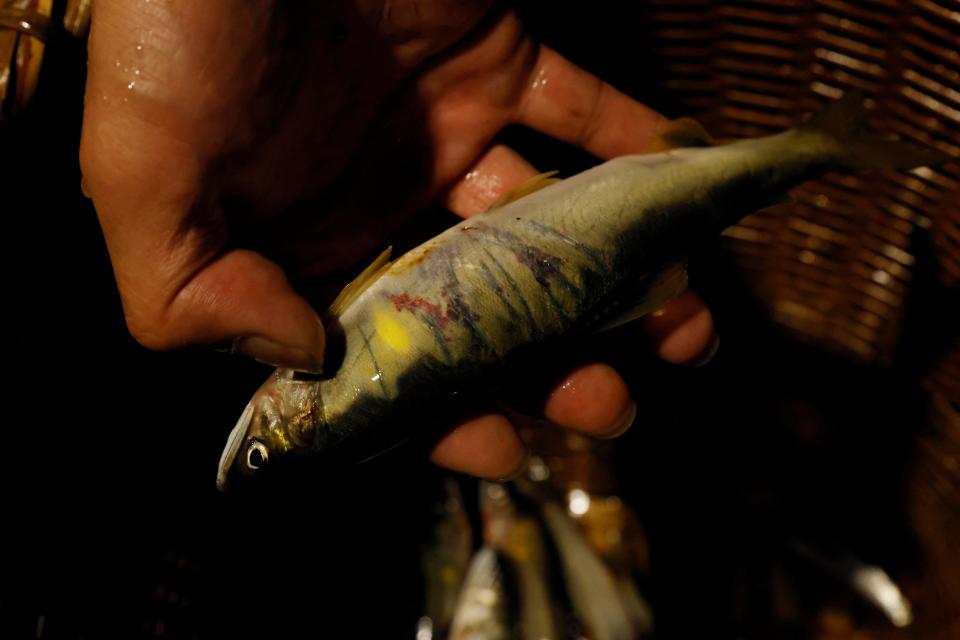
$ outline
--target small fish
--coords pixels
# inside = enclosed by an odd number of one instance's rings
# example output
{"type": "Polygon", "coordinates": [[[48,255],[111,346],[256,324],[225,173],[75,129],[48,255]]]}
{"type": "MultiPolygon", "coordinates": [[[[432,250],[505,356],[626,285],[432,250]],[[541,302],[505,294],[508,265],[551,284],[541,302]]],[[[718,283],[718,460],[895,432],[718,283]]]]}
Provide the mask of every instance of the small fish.
{"type": "Polygon", "coordinates": [[[486,543],[499,551],[505,560],[512,566],[518,601],[518,637],[531,640],[554,640],[560,638],[560,618],[554,607],[547,571],[547,555],[542,528],[533,514],[522,512],[511,496],[508,487],[498,483],[480,482],[480,506],[484,521],[486,543]]]}
{"type": "Polygon", "coordinates": [[[421,628],[425,628],[428,620],[431,636],[444,637],[453,617],[458,595],[469,565],[473,549],[472,534],[468,517],[463,507],[463,503],[458,484],[451,478],[447,478],[444,484],[444,498],[438,506],[432,539],[421,555],[421,564],[426,583],[426,614],[421,620],[421,628]]]}
{"type": "Polygon", "coordinates": [[[450,640],[501,640],[510,637],[508,626],[506,599],[504,589],[502,571],[497,553],[491,547],[483,547],[474,556],[461,591],[457,607],[448,636],[450,640]]]}
{"type": "Polygon", "coordinates": [[[218,469],[217,484],[223,490],[231,479],[252,476],[296,459],[365,460],[398,445],[427,428],[437,428],[444,414],[457,410],[466,390],[489,390],[504,366],[519,350],[568,336],[584,335],[622,324],[657,308],[686,288],[685,255],[697,242],[714,236],[747,214],[782,199],[787,190],[826,172],[885,167],[909,168],[947,160],[942,154],[870,135],[862,130],[868,113],[860,96],[850,93],[804,125],[776,135],[717,146],[689,123],[662,137],[705,146],[618,158],[561,181],[546,173],[501,200],[495,208],[457,224],[393,262],[384,254],[339,296],[328,314],[327,377],[302,376],[278,369],[255,394],[228,438],[218,469]]]}
{"type": "Polygon", "coordinates": [[[652,635],[654,627],[653,609],[638,589],[633,577],[640,573],[646,573],[649,566],[646,536],[634,511],[618,497],[607,495],[591,495],[582,489],[575,488],[567,492],[567,511],[577,525],[585,540],[611,570],[627,612],[636,629],[643,635],[652,635]]]}
{"type": "Polygon", "coordinates": [[[557,503],[547,502],[541,507],[544,521],[556,545],[567,589],[576,614],[591,640],[635,640],[641,634],[629,607],[634,603],[625,601],[617,580],[610,570],[589,545],[568,515],[557,503]]]}
{"type": "Polygon", "coordinates": [[[912,605],[887,572],[878,566],[865,563],[848,551],[831,544],[796,538],[792,538],[787,541],[788,548],[820,568],[827,573],[842,581],[859,596],[882,612],[895,627],[908,627],[913,621],[912,605]]]}

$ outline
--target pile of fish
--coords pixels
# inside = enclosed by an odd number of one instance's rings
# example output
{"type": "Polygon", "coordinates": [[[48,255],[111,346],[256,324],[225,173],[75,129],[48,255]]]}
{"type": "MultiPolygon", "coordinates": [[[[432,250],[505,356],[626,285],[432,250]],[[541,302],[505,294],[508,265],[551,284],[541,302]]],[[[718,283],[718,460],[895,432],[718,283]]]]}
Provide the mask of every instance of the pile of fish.
{"type": "MultiPolygon", "coordinates": [[[[559,474],[550,457],[532,456],[526,475],[510,483],[468,483],[479,492],[479,526],[475,526],[461,489],[465,482],[448,478],[435,512],[433,535],[423,549],[420,560],[425,582],[424,613],[416,625],[416,640],[637,640],[664,636],[655,626],[655,609],[644,590],[657,587],[657,575],[651,570],[647,538],[634,510],[610,489],[596,492],[597,485],[578,472],[559,474]]],[[[770,563],[768,575],[758,574],[762,590],[774,601],[789,593],[814,593],[812,609],[785,615],[782,605],[775,614],[771,629],[792,630],[792,637],[813,637],[818,615],[858,616],[851,611],[860,610],[884,633],[912,624],[912,606],[898,585],[881,567],[865,563],[843,547],[820,540],[790,536],[772,543],[779,551],[769,558],[760,553],[755,560],[770,563]],[[836,598],[822,596],[824,588],[838,590],[847,610],[835,610],[836,598]]],[[[610,468],[608,457],[588,444],[573,454],[610,468]]],[[[763,616],[770,614],[768,602],[753,602],[747,607],[762,619],[753,621],[754,628],[764,628],[763,616]]],[[[872,633],[851,623],[850,637],[873,638],[872,633]]],[[[554,435],[555,444],[572,439],[554,435]]],[[[685,605],[697,609],[693,600],[685,605]]]]}
{"type": "Polygon", "coordinates": [[[482,530],[477,551],[458,485],[450,479],[435,526],[433,539],[422,555],[422,564],[426,582],[426,612],[417,625],[417,640],[446,638],[460,640],[592,638],[598,640],[626,640],[648,636],[653,630],[652,610],[636,587],[638,572],[645,569],[630,561],[645,556],[645,541],[640,537],[625,537],[621,528],[610,528],[592,521],[597,512],[615,513],[618,520],[632,514],[617,497],[595,498],[599,504],[590,505],[591,496],[580,489],[562,496],[529,478],[546,476],[542,460],[533,459],[529,477],[509,484],[479,482],[479,496],[482,530]],[[590,543],[590,530],[602,531],[611,542],[603,551],[590,543]],[[628,546],[639,546],[641,554],[627,552],[628,546]]]}

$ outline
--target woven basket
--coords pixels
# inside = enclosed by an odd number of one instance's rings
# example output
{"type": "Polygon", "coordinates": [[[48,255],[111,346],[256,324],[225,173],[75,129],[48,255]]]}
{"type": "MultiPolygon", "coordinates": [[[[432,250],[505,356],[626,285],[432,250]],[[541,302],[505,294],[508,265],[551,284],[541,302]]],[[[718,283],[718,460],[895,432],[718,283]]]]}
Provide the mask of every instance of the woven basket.
{"type": "MultiPolygon", "coordinates": [[[[918,425],[912,468],[905,487],[913,530],[920,543],[927,627],[914,629],[907,637],[960,638],[960,561],[957,532],[960,520],[960,165],[955,161],[934,169],[876,172],[862,176],[829,176],[794,191],[794,202],[752,215],[726,233],[724,240],[754,298],[777,326],[795,338],[868,366],[887,368],[902,364],[923,330],[939,332],[922,367],[913,366],[930,395],[930,415],[927,425],[918,425]],[[919,290],[931,301],[921,308],[919,290]]],[[[808,0],[768,1],[648,0],[647,34],[669,94],[718,137],[751,137],[783,130],[851,88],[863,91],[874,100],[874,129],[937,148],[960,159],[960,2],[949,0],[808,0]]]]}
{"type": "MultiPolygon", "coordinates": [[[[861,89],[875,100],[875,128],[960,156],[960,3],[950,0],[844,2],[840,0],[727,2],[652,0],[647,23],[669,92],[719,137],[750,137],[782,130],[848,89],[861,89]]],[[[752,290],[777,324],[806,340],[869,364],[890,365],[901,338],[908,297],[916,277],[916,243],[927,236],[938,261],[938,279],[945,288],[960,289],[960,164],[954,162],[940,168],[875,174],[864,177],[830,176],[795,191],[793,204],[751,216],[727,232],[727,245],[737,257],[752,290]]],[[[943,366],[957,372],[957,350],[943,366]]]]}

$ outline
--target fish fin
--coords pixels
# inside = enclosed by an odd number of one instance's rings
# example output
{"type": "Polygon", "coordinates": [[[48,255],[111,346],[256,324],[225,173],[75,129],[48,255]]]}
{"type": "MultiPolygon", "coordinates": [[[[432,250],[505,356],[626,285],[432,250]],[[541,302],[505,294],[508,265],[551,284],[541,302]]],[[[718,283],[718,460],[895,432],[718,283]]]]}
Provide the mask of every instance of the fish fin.
{"type": "Polygon", "coordinates": [[[548,172],[542,173],[527,180],[518,186],[504,194],[488,207],[487,211],[492,211],[551,185],[562,181],[562,179],[553,177],[559,172],[555,170],[548,172]]]}
{"type": "Polygon", "coordinates": [[[717,139],[713,138],[697,120],[686,116],[670,121],[660,127],[654,136],[648,151],[652,153],[676,148],[691,147],[709,147],[721,144],[717,139]]]}
{"type": "Polygon", "coordinates": [[[681,260],[670,265],[643,283],[636,294],[637,305],[630,307],[606,321],[597,330],[598,332],[611,329],[635,320],[656,310],[681,293],[688,287],[688,278],[686,260],[681,260]]]}
{"type": "Polygon", "coordinates": [[[902,169],[936,165],[950,160],[950,156],[938,150],[903,141],[885,139],[865,129],[870,113],[866,96],[861,91],[848,91],[839,99],[827,105],[824,109],[798,128],[802,131],[808,131],[827,136],[839,147],[838,162],[843,169],[897,168],[902,169]]]}
{"type": "Polygon", "coordinates": [[[392,263],[390,259],[393,247],[388,247],[365,269],[352,281],[347,284],[331,304],[325,315],[325,318],[338,318],[355,299],[371,285],[389,268],[392,263]]]}

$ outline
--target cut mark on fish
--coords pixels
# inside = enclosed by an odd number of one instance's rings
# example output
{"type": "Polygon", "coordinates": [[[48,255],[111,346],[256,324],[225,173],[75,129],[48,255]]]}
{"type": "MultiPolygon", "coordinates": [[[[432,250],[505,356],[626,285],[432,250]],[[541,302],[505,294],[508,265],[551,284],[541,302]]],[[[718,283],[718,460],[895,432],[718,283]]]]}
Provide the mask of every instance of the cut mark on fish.
{"type": "Polygon", "coordinates": [[[370,338],[366,333],[361,330],[360,332],[362,337],[363,337],[365,348],[369,354],[374,370],[377,372],[375,376],[370,379],[378,382],[384,397],[389,397],[385,383],[383,379],[383,373],[378,363],[372,348],[370,338]]]}
{"type": "Polygon", "coordinates": [[[495,294],[507,311],[510,322],[506,328],[510,331],[518,330],[522,328],[519,323],[520,319],[520,314],[518,310],[511,301],[509,297],[504,294],[503,288],[485,260],[478,260],[478,266],[483,276],[484,280],[495,294]]]}
{"type": "Polygon", "coordinates": [[[526,224],[543,235],[556,239],[574,248],[583,255],[588,257],[594,264],[598,271],[604,270],[606,266],[602,253],[587,245],[552,227],[535,220],[527,220],[526,224]]]}
{"type": "Polygon", "coordinates": [[[442,294],[450,317],[468,330],[471,336],[473,346],[491,354],[497,353],[487,339],[479,325],[480,318],[469,305],[464,298],[459,280],[457,275],[454,261],[448,261],[447,268],[447,280],[442,290],[442,294]]]}
{"type": "Polygon", "coordinates": [[[490,261],[497,269],[513,291],[516,299],[522,307],[527,322],[526,324],[535,335],[539,335],[539,330],[534,320],[534,317],[531,309],[519,286],[508,271],[485,246],[482,250],[490,261]]]}
{"type": "Polygon", "coordinates": [[[555,279],[558,283],[572,293],[576,294],[577,289],[566,277],[560,268],[565,262],[562,258],[548,253],[531,244],[515,234],[501,228],[487,227],[489,234],[500,244],[514,255],[518,262],[527,268],[541,287],[551,307],[559,317],[568,318],[568,313],[551,289],[551,278],[555,279]]]}
{"type": "Polygon", "coordinates": [[[515,234],[505,230],[491,227],[490,231],[494,237],[512,251],[519,262],[528,268],[536,280],[545,290],[549,297],[554,299],[550,291],[550,280],[554,279],[571,293],[576,295],[580,290],[567,278],[561,268],[566,262],[564,258],[547,252],[534,245],[515,234]]]}
{"type": "Polygon", "coordinates": [[[560,266],[563,262],[563,259],[549,254],[536,247],[529,245],[525,245],[514,250],[514,254],[518,261],[529,269],[537,281],[541,286],[548,287],[550,278],[560,275],[560,266]]]}

